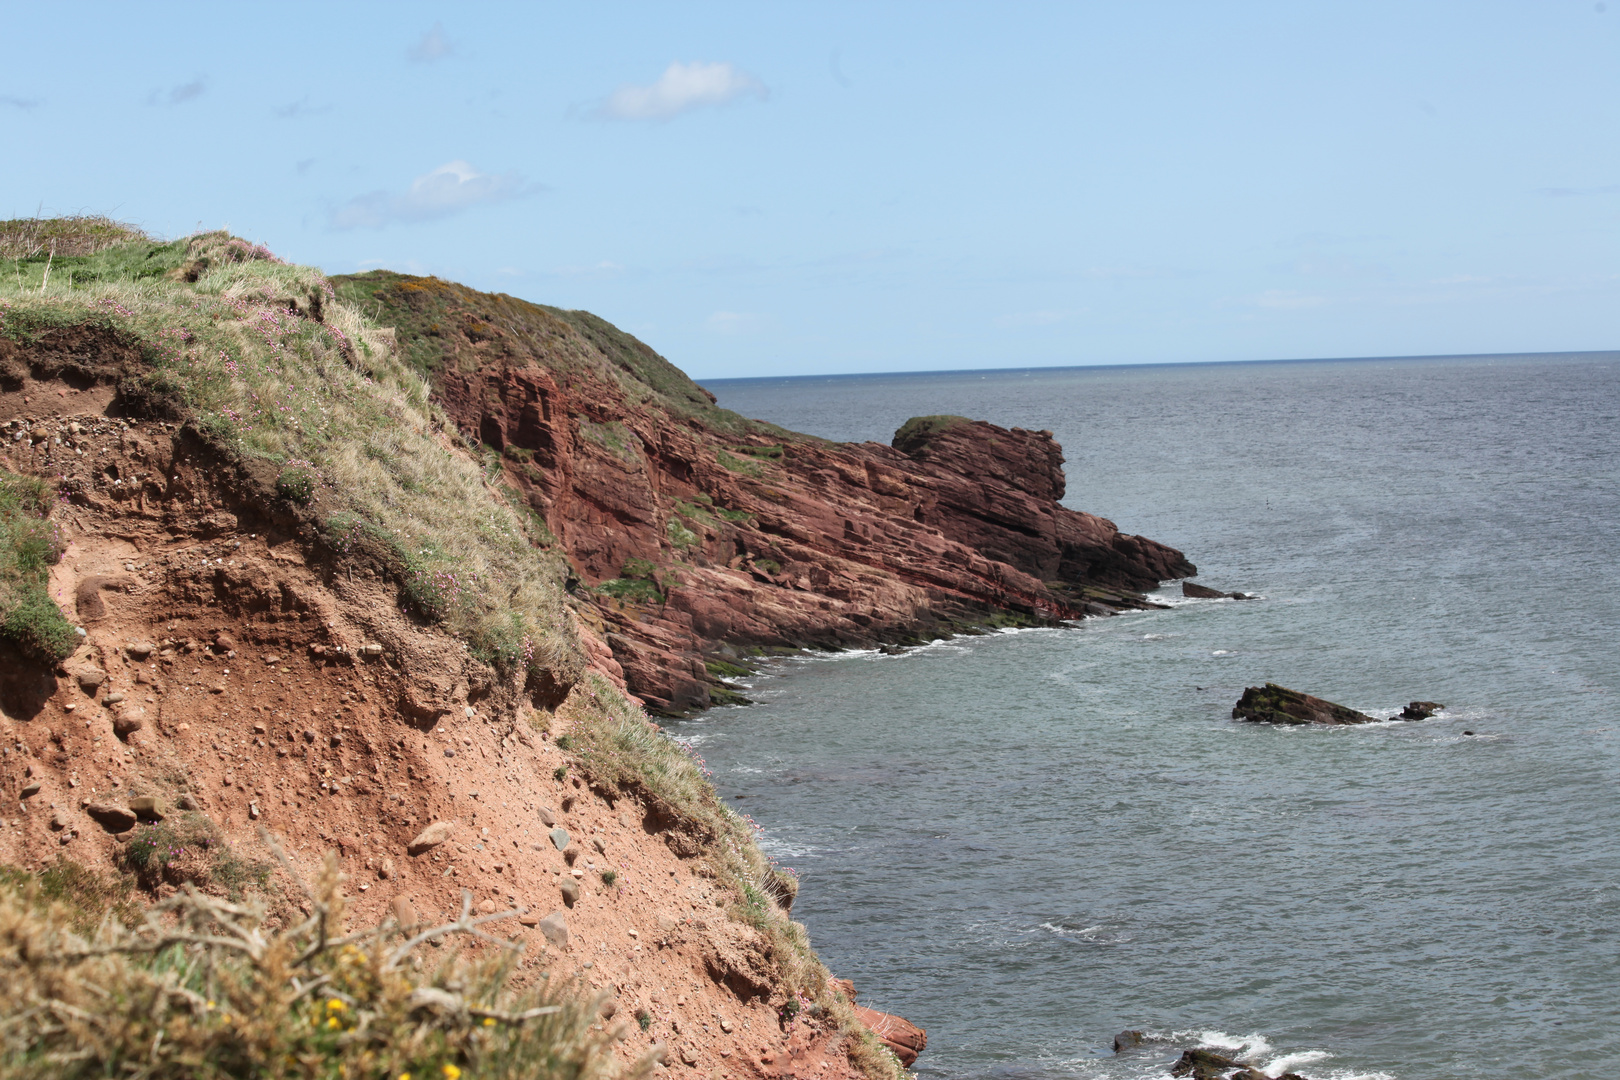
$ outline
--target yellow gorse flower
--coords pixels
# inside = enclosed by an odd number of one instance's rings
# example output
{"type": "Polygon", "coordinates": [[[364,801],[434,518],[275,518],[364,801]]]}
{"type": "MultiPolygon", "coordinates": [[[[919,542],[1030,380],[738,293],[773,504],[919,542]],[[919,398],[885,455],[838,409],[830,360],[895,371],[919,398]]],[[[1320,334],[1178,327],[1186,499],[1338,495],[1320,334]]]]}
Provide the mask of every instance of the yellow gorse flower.
{"type": "Polygon", "coordinates": [[[339,999],[333,998],[326,1003],[326,1007],[329,1012],[344,1012],[347,1008],[346,1003],[339,999]]]}
{"type": "Polygon", "coordinates": [[[496,1021],[491,1017],[485,1017],[482,1022],[485,1027],[495,1026],[496,1021]]]}
{"type": "Polygon", "coordinates": [[[456,1065],[448,1063],[442,1066],[442,1071],[446,1080],[459,1080],[462,1071],[456,1065]]]}

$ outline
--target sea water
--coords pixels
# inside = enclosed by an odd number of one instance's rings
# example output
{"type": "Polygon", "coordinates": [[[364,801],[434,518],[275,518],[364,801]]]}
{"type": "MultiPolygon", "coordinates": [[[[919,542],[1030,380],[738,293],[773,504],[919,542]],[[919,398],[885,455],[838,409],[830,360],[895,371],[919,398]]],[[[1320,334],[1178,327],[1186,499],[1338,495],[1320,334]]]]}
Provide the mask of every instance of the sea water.
{"type": "Polygon", "coordinates": [[[837,440],[884,440],[910,415],[952,413],[1056,433],[1068,457],[1067,503],[1184,550],[1210,586],[1260,595],[1255,601],[1183,600],[1174,586],[1155,596],[1169,607],[1057,628],[959,638],[889,657],[865,652],[778,662],[746,685],[756,705],[715,710],[672,729],[708,761],[721,792],[760,822],[765,849],[802,876],[795,912],[832,970],[855,981],[863,1004],[903,1015],[929,1031],[918,1072],[931,1078],[1160,1076],[1183,1045],[1222,1045],[1276,1073],[1409,1079],[1608,1076],[1620,1065],[1620,572],[1620,355],[1593,355],[1120,368],[710,382],[724,407],[837,440]],[[1349,728],[1285,728],[1234,722],[1228,713],[1245,687],[1270,680],[1388,718],[1413,698],[1445,703],[1437,719],[1349,728]],[[1124,1028],[1165,1038],[1141,1053],[1114,1056],[1110,1040],[1124,1028]]]}

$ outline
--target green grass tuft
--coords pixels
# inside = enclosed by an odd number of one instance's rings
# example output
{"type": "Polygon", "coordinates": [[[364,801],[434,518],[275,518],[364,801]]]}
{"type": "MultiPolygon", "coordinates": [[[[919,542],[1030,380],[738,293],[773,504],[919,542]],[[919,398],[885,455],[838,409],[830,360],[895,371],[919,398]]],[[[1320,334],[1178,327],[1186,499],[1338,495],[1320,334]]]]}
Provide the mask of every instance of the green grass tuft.
{"type": "Polygon", "coordinates": [[[81,641],[78,633],[48,593],[49,568],[61,558],[64,545],[59,528],[48,518],[53,492],[43,481],[0,470],[0,637],[10,641],[26,655],[42,663],[54,663],[71,655],[81,641]]]}

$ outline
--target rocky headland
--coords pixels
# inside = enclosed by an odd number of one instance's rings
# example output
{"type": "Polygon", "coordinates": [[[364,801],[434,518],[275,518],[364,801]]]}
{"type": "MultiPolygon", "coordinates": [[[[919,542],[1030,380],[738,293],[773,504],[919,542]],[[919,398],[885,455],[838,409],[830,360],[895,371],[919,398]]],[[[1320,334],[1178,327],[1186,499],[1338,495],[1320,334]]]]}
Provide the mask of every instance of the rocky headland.
{"type": "Polygon", "coordinates": [[[394,326],[470,453],[483,454],[506,484],[546,523],[580,575],[576,591],[593,595],[606,641],[629,689],[657,712],[680,713],[736,698],[722,678],[761,648],[841,648],[911,642],[971,627],[1047,623],[1143,606],[1139,592],[1197,572],[1181,552],[1060,504],[1066,491],[1062,451],[1049,432],[1008,429],[956,416],[915,417],[895,433],[892,443],[837,444],[739,416],[642,343],[587,313],[554,309],[429,278],[378,272],[334,280],[338,294],[394,326]]]}

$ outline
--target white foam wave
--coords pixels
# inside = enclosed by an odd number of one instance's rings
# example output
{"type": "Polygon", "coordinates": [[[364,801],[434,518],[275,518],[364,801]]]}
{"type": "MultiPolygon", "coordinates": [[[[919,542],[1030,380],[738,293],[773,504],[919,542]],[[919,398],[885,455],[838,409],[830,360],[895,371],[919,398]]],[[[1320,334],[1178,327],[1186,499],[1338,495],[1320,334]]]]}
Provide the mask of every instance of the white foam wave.
{"type": "Polygon", "coordinates": [[[1268,1061],[1261,1069],[1270,1076],[1276,1077],[1286,1072],[1295,1071],[1297,1067],[1332,1057],[1327,1051],[1311,1050],[1283,1054],[1268,1061]]]}
{"type": "Polygon", "coordinates": [[[1171,1040],[1178,1043],[1196,1040],[1197,1045],[1241,1053],[1248,1058],[1262,1058],[1272,1053],[1273,1049],[1266,1037],[1258,1033],[1244,1036],[1235,1036],[1215,1029],[1200,1029],[1172,1032],[1171,1040]]]}

